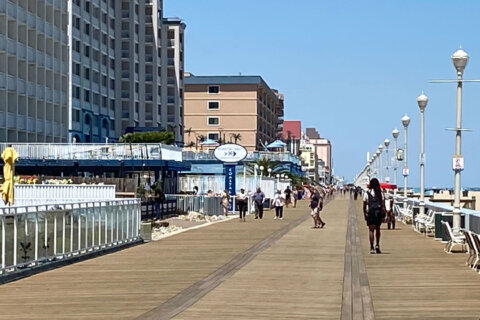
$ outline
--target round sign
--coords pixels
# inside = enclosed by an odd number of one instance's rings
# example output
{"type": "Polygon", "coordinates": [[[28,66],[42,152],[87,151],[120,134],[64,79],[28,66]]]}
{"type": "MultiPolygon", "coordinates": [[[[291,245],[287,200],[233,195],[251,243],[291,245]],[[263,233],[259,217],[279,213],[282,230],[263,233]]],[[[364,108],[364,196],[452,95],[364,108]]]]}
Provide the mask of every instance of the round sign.
{"type": "Polygon", "coordinates": [[[243,160],[247,155],[247,151],[243,146],[236,144],[226,144],[218,146],[214,151],[214,154],[215,158],[223,162],[233,163],[236,162],[243,160]]]}

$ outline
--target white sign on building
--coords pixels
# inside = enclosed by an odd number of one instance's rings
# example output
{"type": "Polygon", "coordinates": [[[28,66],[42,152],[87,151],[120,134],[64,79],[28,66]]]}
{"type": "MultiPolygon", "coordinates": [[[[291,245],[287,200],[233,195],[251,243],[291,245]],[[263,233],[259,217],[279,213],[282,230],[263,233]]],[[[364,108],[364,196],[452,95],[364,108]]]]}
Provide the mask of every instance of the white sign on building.
{"type": "Polygon", "coordinates": [[[214,150],[214,154],[215,158],[223,162],[230,163],[235,163],[240,161],[246,158],[247,154],[247,150],[242,146],[237,144],[225,144],[219,146],[214,150]]]}

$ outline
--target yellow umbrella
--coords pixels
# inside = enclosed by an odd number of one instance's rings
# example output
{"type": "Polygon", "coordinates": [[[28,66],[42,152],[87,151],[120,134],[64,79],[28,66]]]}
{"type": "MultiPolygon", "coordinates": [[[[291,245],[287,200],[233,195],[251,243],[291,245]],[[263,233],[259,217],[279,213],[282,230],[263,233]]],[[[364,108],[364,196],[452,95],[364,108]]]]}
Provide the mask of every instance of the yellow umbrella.
{"type": "Polygon", "coordinates": [[[4,178],[4,182],[1,187],[2,198],[5,204],[9,203],[10,204],[14,204],[14,182],[15,162],[19,156],[13,147],[6,147],[1,156],[4,162],[3,170],[4,178]]]}

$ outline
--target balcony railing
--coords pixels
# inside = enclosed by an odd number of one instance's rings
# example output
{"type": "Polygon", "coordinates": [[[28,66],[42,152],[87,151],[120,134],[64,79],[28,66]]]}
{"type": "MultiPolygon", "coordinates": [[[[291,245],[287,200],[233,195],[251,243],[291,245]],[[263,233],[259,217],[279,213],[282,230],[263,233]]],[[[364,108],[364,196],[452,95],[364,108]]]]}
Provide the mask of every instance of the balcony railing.
{"type": "MultiPolygon", "coordinates": [[[[182,152],[181,148],[159,144],[92,144],[88,143],[56,144],[45,144],[13,143],[12,146],[17,152],[20,160],[25,159],[42,159],[73,160],[81,159],[88,160],[100,160],[109,159],[113,160],[136,159],[165,160],[182,161],[182,152]]],[[[0,143],[0,154],[7,147],[8,143],[0,143]]]]}

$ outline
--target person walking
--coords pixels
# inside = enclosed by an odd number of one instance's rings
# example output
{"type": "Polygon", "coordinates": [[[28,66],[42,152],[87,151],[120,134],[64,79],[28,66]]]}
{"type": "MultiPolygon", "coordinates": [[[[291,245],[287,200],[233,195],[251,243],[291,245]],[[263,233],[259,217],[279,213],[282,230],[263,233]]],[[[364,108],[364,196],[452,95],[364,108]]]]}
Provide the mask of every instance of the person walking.
{"type": "Polygon", "coordinates": [[[293,187],[292,196],[292,204],[293,208],[296,208],[296,206],[298,198],[298,192],[297,187],[293,187]]]}
{"type": "Polygon", "coordinates": [[[241,188],[239,193],[237,193],[236,198],[238,206],[239,214],[239,221],[245,221],[246,212],[248,204],[247,202],[248,200],[248,196],[246,192],[245,193],[245,189],[241,188]]]}
{"type": "Polygon", "coordinates": [[[314,228],[322,228],[324,227],[326,223],[322,220],[320,216],[320,212],[323,208],[323,199],[318,190],[314,189],[313,191],[312,189],[312,196],[310,204],[311,212],[312,217],[314,221],[314,228]]]}
{"type": "Polygon", "coordinates": [[[387,227],[390,231],[391,227],[394,231],[396,222],[395,217],[393,211],[393,197],[387,198],[387,196],[385,196],[385,203],[386,217],[387,227]]]}
{"type": "Polygon", "coordinates": [[[278,219],[283,220],[283,207],[285,203],[285,199],[282,195],[281,190],[278,190],[274,198],[273,203],[275,210],[276,215],[275,215],[274,219],[278,219]]]}
{"type": "Polygon", "coordinates": [[[163,192],[161,187],[158,186],[155,190],[154,198],[155,208],[156,219],[157,219],[161,220],[163,217],[163,204],[165,203],[166,199],[164,192],[163,192]]]}
{"type": "Polygon", "coordinates": [[[222,193],[221,196],[221,205],[223,210],[224,216],[228,216],[229,200],[230,198],[228,190],[225,189],[222,193]]]}
{"type": "Polygon", "coordinates": [[[284,191],[285,197],[285,205],[288,209],[288,206],[291,202],[291,197],[292,191],[288,185],[284,191]]]}
{"type": "Polygon", "coordinates": [[[265,198],[265,194],[262,192],[260,187],[258,187],[256,191],[252,196],[254,205],[255,205],[255,219],[263,219],[263,209],[265,198]]]}
{"type": "Polygon", "coordinates": [[[369,184],[369,189],[364,193],[363,204],[363,211],[366,222],[369,229],[370,250],[370,254],[381,253],[380,246],[380,238],[381,234],[380,229],[381,224],[385,216],[385,206],[384,197],[382,193],[378,179],[372,178],[369,184]],[[376,240],[376,244],[374,248],[374,238],[376,240]]]}

